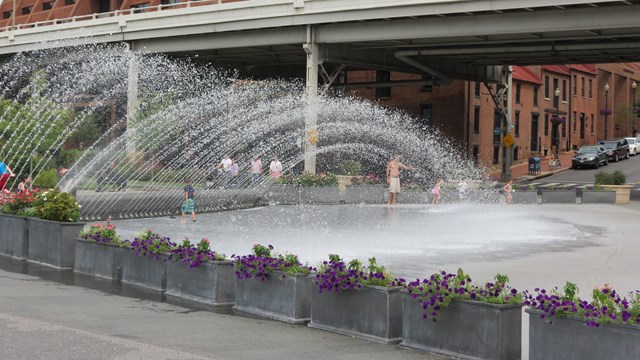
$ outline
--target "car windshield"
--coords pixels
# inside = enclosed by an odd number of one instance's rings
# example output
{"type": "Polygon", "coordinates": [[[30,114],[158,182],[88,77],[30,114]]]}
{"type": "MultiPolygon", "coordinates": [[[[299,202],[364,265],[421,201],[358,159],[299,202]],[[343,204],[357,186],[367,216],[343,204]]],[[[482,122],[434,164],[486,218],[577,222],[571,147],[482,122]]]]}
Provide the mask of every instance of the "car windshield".
{"type": "Polygon", "coordinates": [[[617,142],[606,142],[602,144],[604,145],[603,146],[608,149],[613,149],[617,148],[617,142]]]}
{"type": "Polygon", "coordinates": [[[597,153],[597,147],[593,146],[589,146],[587,147],[583,147],[579,149],[578,153],[581,154],[593,154],[597,153]]]}

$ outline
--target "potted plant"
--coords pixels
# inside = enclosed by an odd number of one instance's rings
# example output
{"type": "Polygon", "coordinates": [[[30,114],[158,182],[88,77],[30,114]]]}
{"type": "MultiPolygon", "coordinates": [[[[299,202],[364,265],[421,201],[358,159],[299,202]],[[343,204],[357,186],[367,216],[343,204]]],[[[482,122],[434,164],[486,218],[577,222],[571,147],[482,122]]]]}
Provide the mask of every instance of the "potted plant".
{"type": "Polygon", "coordinates": [[[531,185],[525,184],[513,184],[512,202],[516,204],[537,204],[538,200],[538,192],[536,187],[531,185]]]}
{"type": "Polygon", "coordinates": [[[196,246],[186,239],[180,245],[171,250],[167,264],[167,283],[166,296],[174,300],[185,300],[203,305],[210,308],[230,307],[234,305],[235,295],[235,280],[233,262],[226,259],[225,255],[214,252],[210,248],[210,241],[204,237],[196,246]]]}
{"type": "Polygon", "coordinates": [[[568,281],[561,292],[557,289],[550,291],[537,288],[530,294],[526,294],[526,311],[529,315],[529,360],[548,359],[636,359],[640,353],[640,291],[631,292],[628,298],[622,297],[607,284],[592,291],[592,301],[578,298],[578,287],[568,281]]]}
{"type": "Polygon", "coordinates": [[[386,202],[387,190],[376,173],[372,173],[361,177],[351,177],[351,185],[346,187],[343,199],[346,204],[378,204],[386,202]]]}
{"type": "Polygon", "coordinates": [[[595,174],[595,184],[602,185],[609,189],[615,190],[616,194],[616,203],[629,203],[630,199],[630,194],[631,186],[626,184],[626,178],[625,174],[620,171],[614,171],[613,173],[609,173],[600,171],[595,174]]]}
{"type": "Polygon", "coordinates": [[[122,281],[125,282],[159,291],[165,291],[167,280],[167,260],[168,254],[177,246],[168,237],[164,237],[154,232],[150,229],[147,230],[137,235],[130,243],[130,247],[131,251],[124,251],[122,261],[122,281]]]}
{"type": "Polygon", "coordinates": [[[497,274],[494,282],[489,282],[481,286],[472,285],[470,277],[460,269],[457,274],[437,273],[427,279],[419,280],[406,284],[408,292],[404,299],[403,316],[403,338],[402,345],[457,357],[480,359],[497,359],[504,360],[521,358],[521,310],[524,296],[515,289],[508,287],[508,276],[497,274]]]}
{"type": "Polygon", "coordinates": [[[37,200],[37,191],[25,194],[13,194],[9,196],[0,197],[0,230],[0,254],[7,255],[22,260],[27,259],[28,253],[28,217],[36,216],[35,212],[35,208],[37,200]]]}
{"type": "Polygon", "coordinates": [[[541,190],[542,202],[543,204],[548,203],[564,203],[575,204],[577,198],[576,191],[575,187],[563,185],[559,186],[551,185],[541,190]]]}
{"type": "Polygon", "coordinates": [[[294,324],[302,324],[310,321],[312,282],[309,275],[314,269],[300,263],[297,256],[292,254],[280,255],[272,255],[273,245],[264,246],[259,244],[254,244],[252,254],[244,256],[234,256],[236,279],[234,311],[251,315],[269,318],[294,324]]]}
{"type": "Polygon", "coordinates": [[[399,343],[402,338],[402,305],[403,298],[402,287],[395,285],[389,272],[382,266],[377,265],[375,258],[371,258],[367,267],[363,266],[357,259],[347,264],[337,255],[331,254],[328,261],[324,261],[316,275],[315,282],[318,288],[312,298],[310,327],[326,330],[384,343],[399,343]]]}
{"type": "Polygon", "coordinates": [[[73,269],[75,256],[75,240],[83,229],[85,224],[78,221],[80,216],[79,205],[71,194],[51,190],[36,195],[34,213],[38,218],[30,218],[28,222],[29,226],[28,237],[28,260],[60,268],[73,269]]]}
{"type": "Polygon", "coordinates": [[[116,232],[116,226],[109,221],[105,224],[96,223],[89,226],[89,229],[85,230],[80,233],[80,238],[76,240],[75,263],[74,271],[84,273],[103,278],[118,280],[122,279],[122,256],[128,246],[128,242],[122,240],[116,232]]]}
{"type": "Polygon", "coordinates": [[[582,196],[581,196],[583,204],[594,203],[602,204],[603,203],[608,204],[612,204],[616,203],[616,192],[599,184],[596,184],[592,186],[586,186],[582,188],[582,196]]]}

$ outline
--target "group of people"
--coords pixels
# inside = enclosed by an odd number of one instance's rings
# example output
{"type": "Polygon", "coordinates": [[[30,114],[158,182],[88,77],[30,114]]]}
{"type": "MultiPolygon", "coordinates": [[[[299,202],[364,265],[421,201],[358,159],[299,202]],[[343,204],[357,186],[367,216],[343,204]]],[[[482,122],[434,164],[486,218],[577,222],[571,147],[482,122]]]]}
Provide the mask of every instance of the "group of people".
{"type": "MultiPolygon", "coordinates": [[[[223,188],[230,188],[239,174],[239,165],[235,157],[231,158],[227,155],[225,155],[221,161],[216,167],[217,171],[222,174],[223,174],[224,178],[223,188]]],[[[263,170],[263,165],[259,155],[255,155],[251,159],[249,166],[249,170],[251,183],[254,187],[260,183],[263,170]]],[[[269,174],[271,178],[276,179],[282,176],[283,167],[278,157],[274,156],[269,167],[269,174]]]]}
{"type": "MultiPolygon", "coordinates": [[[[0,162],[0,195],[4,196],[5,195],[10,194],[10,189],[7,189],[6,186],[10,178],[17,176],[11,169],[8,165],[1,161],[0,162]]],[[[23,194],[29,193],[32,189],[33,183],[31,176],[26,176],[22,178],[17,187],[17,192],[23,194]]]]}
{"type": "MultiPolygon", "coordinates": [[[[223,188],[227,189],[232,186],[239,173],[239,166],[236,157],[232,158],[225,154],[224,157],[216,167],[216,171],[223,174],[224,178],[223,188]]],[[[185,185],[183,189],[184,193],[184,197],[181,210],[182,216],[182,221],[186,221],[186,215],[190,213],[193,222],[196,222],[195,205],[195,191],[189,179],[185,179],[185,185]]],[[[249,166],[250,177],[252,186],[256,186],[260,184],[263,170],[263,165],[259,155],[254,155],[251,159],[249,166]]],[[[277,156],[274,156],[269,166],[269,176],[273,179],[281,178],[283,171],[283,165],[277,156]]]]}

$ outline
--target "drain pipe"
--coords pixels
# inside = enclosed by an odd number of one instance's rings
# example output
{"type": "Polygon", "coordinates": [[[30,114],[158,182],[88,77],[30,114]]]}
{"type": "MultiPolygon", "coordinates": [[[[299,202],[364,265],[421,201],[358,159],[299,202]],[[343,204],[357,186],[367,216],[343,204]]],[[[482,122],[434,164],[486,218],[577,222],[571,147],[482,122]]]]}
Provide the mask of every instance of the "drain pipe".
{"type": "Polygon", "coordinates": [[[406,51],[398,51],[393,54],[397,59],[406,63],[431,75],[439,79],[441,84],[448,84],[452,82],[452,79],[447,75],[439,71],[425,65],[409,57],[422,55],[422,50],[408,50],[406,51]]]}

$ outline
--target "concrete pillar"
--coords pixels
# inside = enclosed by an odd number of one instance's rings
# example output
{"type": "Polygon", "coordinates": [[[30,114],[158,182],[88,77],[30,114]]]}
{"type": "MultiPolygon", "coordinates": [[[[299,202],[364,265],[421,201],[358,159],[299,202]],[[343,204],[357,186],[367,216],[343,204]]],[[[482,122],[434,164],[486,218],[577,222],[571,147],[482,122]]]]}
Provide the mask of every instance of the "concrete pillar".
{"type": "MultiPolygon", "coordinates": [[[[506,103],[502,103],[504,113],[502,131],[503,139],[506,134],[511,134],[512,122],[511,123],[513,93],[512,84],[512,66],[504,66],[502,74],[502,81],[507,87],[507,91],[506,95],[503,99],[506,103]]],[[[508,181],[511,177],[511,168],[513,161],[513,150],[514,146],[505,146],[503,141],[502,145],[504,152],[501,180],[508,181]]]]}
{"type": "Polygon", "coordinates": [[[307,108],[305,122],[305,156],[304,171],[315,174],[316,170],[316,142],[319,136],[317,130],[318,108],[318,82],[319,60],[319,46],[313,42],[313,29],[308,26],[307,33],[307,43],[302,46],[307,55],[306,78],[306,90],[307,108]]]}
{"type": "Polygon", "coordinates": [[[127,151],[129,154],[136,151],[135,137],[136,125],[135,123],[137,114],[139,109],[140,102],[138,94],[139,62],[135,57],[132,57],[128,64],[128,80],[127,103],[127,117],[126,121],[127,131],[127,139],[126,143],[127,151]]]}

